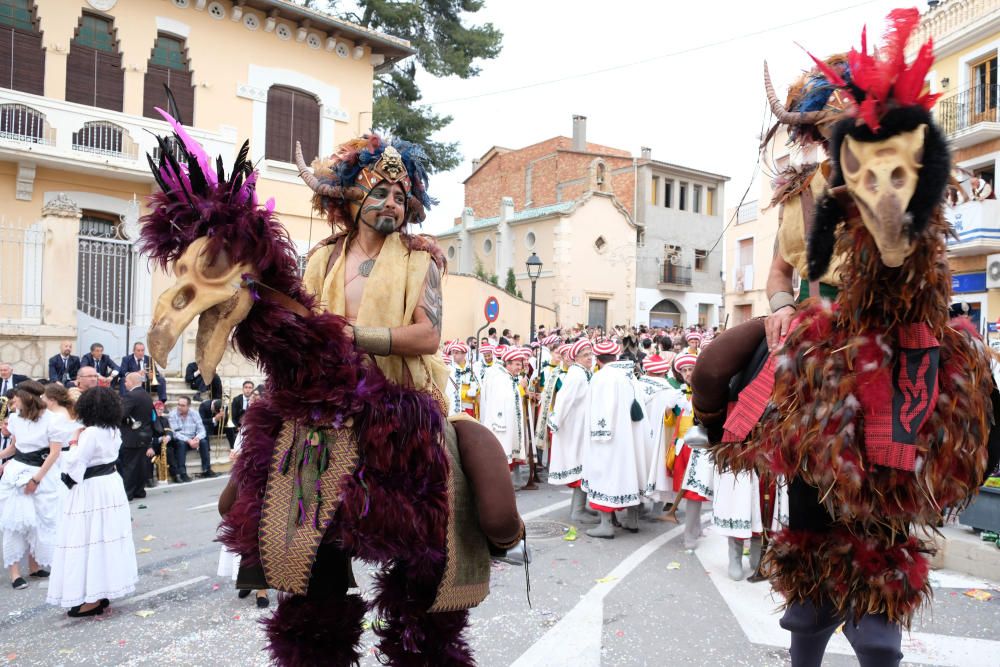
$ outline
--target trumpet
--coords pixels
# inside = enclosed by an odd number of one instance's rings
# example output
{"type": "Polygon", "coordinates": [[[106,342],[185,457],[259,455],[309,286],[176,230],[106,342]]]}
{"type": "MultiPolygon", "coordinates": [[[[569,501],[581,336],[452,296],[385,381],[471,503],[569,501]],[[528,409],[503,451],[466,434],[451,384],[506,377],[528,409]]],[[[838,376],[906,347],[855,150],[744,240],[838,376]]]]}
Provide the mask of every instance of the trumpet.
{"type": "Polygon", "coordinates": [[[151,388],[159,386],[156,369],[156,363],[154,359],[150,355],[149,360],[150,363],[147,365],[148,381],[149,385],[151,388]]]}
{"type": "Polygon", "coordinates": [[[0,396],[0,422],[5,421],[9,413],[9,401],[8,397],[4,396],[0,396]]]}

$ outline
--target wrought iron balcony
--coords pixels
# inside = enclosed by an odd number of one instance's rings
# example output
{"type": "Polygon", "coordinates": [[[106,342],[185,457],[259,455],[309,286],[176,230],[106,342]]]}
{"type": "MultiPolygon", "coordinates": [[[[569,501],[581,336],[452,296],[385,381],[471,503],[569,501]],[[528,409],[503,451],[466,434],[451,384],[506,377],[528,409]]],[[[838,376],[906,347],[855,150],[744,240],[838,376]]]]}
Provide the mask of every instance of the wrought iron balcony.
{"type": "Polygon", "coordinates": [[[692,270],[690,266],[681,266],[665,261],[662,266],[660,285],[672,287],[689,288],[692,286],[692,270]]]}
{"type": "Polygon", "coordinates": [[[1000,136],[1000,116],[998,116],[998,102],[1000,102],[1000,91],[997,84],[987,85],[983,84],[966,89],[938,101],[934,110],[935,117],[953,147],[960,148],[977,144],[1000,136]]]}

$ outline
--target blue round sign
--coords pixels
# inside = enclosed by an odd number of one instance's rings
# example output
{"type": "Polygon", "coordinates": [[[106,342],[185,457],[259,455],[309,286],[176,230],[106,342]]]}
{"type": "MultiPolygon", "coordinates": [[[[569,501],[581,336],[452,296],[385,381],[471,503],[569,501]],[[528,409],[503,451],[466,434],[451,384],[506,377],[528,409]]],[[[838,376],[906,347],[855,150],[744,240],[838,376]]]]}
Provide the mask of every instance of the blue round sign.
{"type": "Polygon", "coordinates": [[[486,301],[484,311],[487,321],[491,323],[496,321],[499,315],[500,306],[498,301],[495,296],[490,296],[486,301]]]}

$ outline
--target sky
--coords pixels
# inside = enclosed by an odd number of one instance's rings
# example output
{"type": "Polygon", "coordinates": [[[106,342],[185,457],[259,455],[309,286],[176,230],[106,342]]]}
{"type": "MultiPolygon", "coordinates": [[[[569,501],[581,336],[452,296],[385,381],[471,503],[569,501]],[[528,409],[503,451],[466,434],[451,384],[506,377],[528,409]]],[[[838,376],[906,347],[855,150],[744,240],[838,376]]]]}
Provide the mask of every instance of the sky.
{"type": "MultiPolygon", "coordinates": [[[[762,80],[762,65],[766,58],[779,98],[798,74],[812,64],[806,50],[819,56],[859,46],[862,26],[869,25],[869,43],[882,33],[886,14],[896,6],[915,6],[884,0],[849,0],[820,2],[812,0],[723,1],[631,0],[487,0],[485,8],[468,18],[475,23],[491,22],[504,33],[502,53],[495,59],[481,62],[481,73],[473,79],[417,77],[424,99],[436,112],[451,114],[455,120],[435,138],[459,143],[464,160],[456,170],[432,175],[429,190],[441,203],[430,211],[423,230],[432,233],[445,231],[460,214],[464,204],[462,181],[471,173],[471,161],[495,145],[518,149],[558,135],[571,136],[573,114],[587,115],[587,141],[631,151],[637,157],[641,146],[650,146],[654,159],[730,176],[726,189],[726,209],[738,204],[751,182],[758,159],[757,147],[767,111],[762,80]]],[[[754,186],[745,201],[753,201],[759,188],[754,186]]],[[[923,13],[928,8],[925,2],[916,4],[923,13]]]]}

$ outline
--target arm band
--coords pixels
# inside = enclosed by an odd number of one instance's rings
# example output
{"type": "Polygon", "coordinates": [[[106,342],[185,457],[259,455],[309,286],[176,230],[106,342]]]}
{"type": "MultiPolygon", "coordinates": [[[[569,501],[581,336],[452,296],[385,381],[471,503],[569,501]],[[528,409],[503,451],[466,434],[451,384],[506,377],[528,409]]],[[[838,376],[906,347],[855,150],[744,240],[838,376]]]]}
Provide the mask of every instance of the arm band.
{"type": "Polygon", "coordinates": [[[382,356],[387,356],[391,354],[391,330],[387,327],[353,327],[355,344],[360,348],[372,354],[382,356]]]}
{"type": "Polygon", "coordinates": [[[772,313],[776,312],[782,308],[789,306],[795,308],[795,300],[793,295],[789,292],[781,291],[782,292],[777,292],[769,298],[769,305],[772,313]]]}

